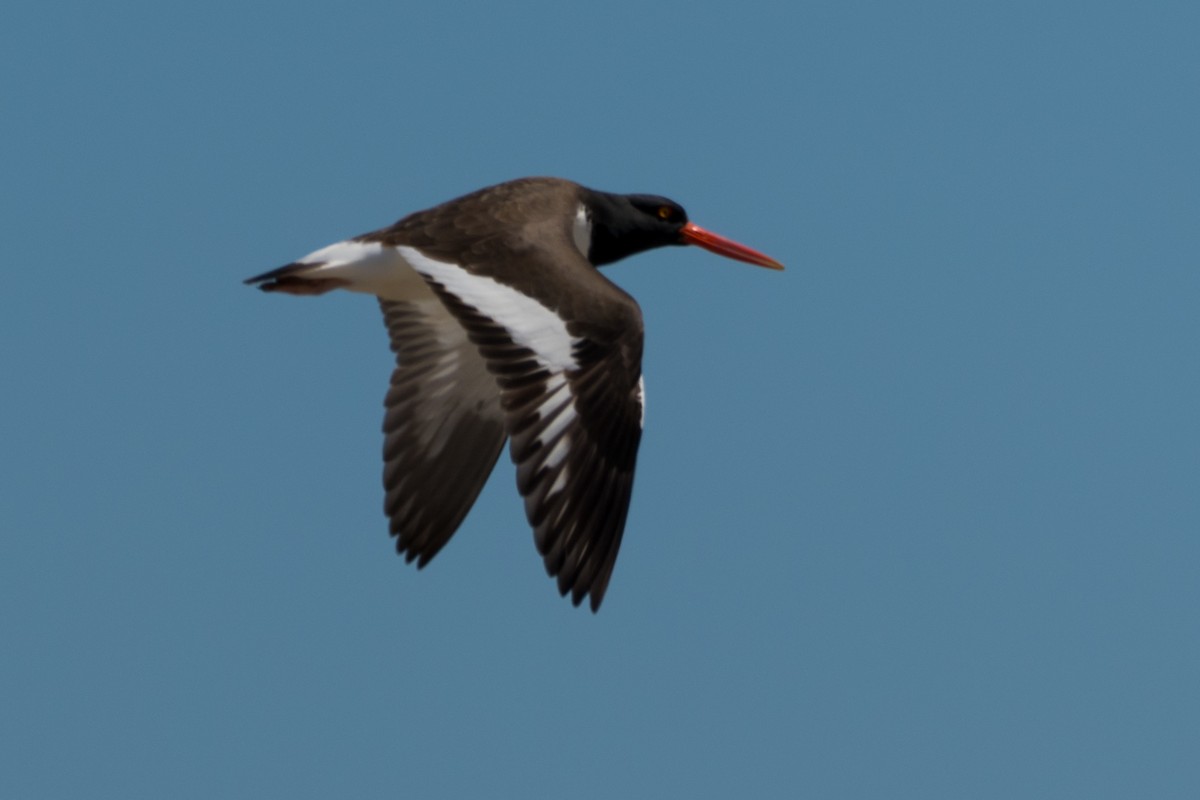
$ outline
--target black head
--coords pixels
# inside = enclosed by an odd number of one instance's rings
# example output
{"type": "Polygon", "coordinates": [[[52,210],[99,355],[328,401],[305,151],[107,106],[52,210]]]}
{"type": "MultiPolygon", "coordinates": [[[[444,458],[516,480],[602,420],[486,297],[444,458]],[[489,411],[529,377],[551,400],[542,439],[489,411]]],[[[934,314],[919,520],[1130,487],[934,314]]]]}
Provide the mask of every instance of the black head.
{"type": "Polygon", "coordinates": [[[677,203],[662,196],[642,194],[621,195],[586,190],[585,199],[591,222],[591,245],[588,256],[590,261],[597,266],[609,264],[634,254],[665,245],[681,245],[687,243],[681,238],[683,228],[688,222],[687,212],[677,203]]]}
{"type": "Polygon", "coordinates": [[[587,207],[591,224],[591,240],[588,257],[592,264],[598,266],[609,264],[631,255],[664,245],[695,245],[724,257],[772,269],[783,270],[783,265],[768,256],[689,222],[686,211],[677,203],[661,196],[640,194],[618,195],[583,189],[583,200],[587,207]]]}

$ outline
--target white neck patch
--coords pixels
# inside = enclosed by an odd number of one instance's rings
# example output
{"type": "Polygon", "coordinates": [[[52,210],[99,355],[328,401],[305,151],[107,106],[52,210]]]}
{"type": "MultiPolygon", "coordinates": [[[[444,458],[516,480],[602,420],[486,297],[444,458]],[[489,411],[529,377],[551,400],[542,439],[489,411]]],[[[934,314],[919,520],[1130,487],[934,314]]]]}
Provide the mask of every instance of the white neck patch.
{"type": "Polygon", "coordinates": [[[585,259],[588,259],[591,242],[591,233],[592,225],[585,206],[581,203],[574,218],[572,230],[574,243],[585,259]]]}
{"type": "Polygon", "coordinates": [[[639,406],[639,427],[644,429],[645,413],[645,395],[644,376],[640,376],[637,388],[637,399],[639,406]]]}

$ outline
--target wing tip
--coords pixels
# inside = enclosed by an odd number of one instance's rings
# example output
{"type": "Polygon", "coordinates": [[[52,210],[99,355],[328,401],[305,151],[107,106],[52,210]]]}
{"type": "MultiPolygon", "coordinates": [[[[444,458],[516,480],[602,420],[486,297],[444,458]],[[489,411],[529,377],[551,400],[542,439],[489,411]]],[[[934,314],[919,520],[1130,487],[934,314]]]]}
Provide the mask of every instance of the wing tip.
{"type": "Polygon", "coordinates": [[[582,582],[564,585],[561,581],[559,585],[560,596],[568,597],[573,606],[579,608],[587,597],[589,608],[594,615],[598,612],[604,599],[607,587],[606,585],[599,585],[599,582],[592,582],[586,585],[582,582]]]}

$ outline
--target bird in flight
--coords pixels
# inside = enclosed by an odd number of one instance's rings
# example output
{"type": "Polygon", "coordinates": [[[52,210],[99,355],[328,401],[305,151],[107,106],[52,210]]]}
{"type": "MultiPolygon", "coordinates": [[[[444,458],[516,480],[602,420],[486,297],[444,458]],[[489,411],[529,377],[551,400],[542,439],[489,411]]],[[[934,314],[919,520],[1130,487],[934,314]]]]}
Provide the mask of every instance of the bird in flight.
{"type": "Polygon", "coordinates": [[[763,254],[692,224],[680,204],[656,195],[606,193],[556,178],[526,178],[489,187],[406,217],[391,226],[330,245],[282,267],[246,280],[266,292],[316,296],[338,288],[377,296],[397,361],[385,400],[384,435],[385,512],[399,552],[422,568],[447,543],[474,503],[508,439],[526,515],[547,571],[576,606],[589,596],[592,611],[599,609],[609,582],[625,526],[644,414],[643,321],[637,303],[596,269],[640,252],[666,245],[696,245],[726,257],[777,270],[783,265],[763,254]]]}

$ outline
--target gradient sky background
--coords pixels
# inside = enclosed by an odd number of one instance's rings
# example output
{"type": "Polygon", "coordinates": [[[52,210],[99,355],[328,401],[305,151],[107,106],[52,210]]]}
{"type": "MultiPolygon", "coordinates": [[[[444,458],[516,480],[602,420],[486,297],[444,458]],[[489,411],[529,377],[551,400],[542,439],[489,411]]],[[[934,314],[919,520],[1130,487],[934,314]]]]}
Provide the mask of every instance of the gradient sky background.
{"type": "Polygon", "coordinates": [[[465,797],[1196,798],[1200,781],[1200,7],[1195,3],[690,2],[650,3],[7,3],[0,15],[0,212],[7,278],[0,296],[0,700],[0,797],[465,797]],[[477,187],[528,174],[561,175],[604,190],[668,194],[701,224],[780,258],[784,274],[725,261],[695,248],[652,252],[606,271],[641,302],[647,321],[647,427],[625,542],[605,604],[598,616],[560,600],[533,547],[507,457],[452,544],[422,573],[395,557],[381,510],[379,422],[391,357],[375,303],[361,296],[267,297],[240,280],[477,187]]]}

